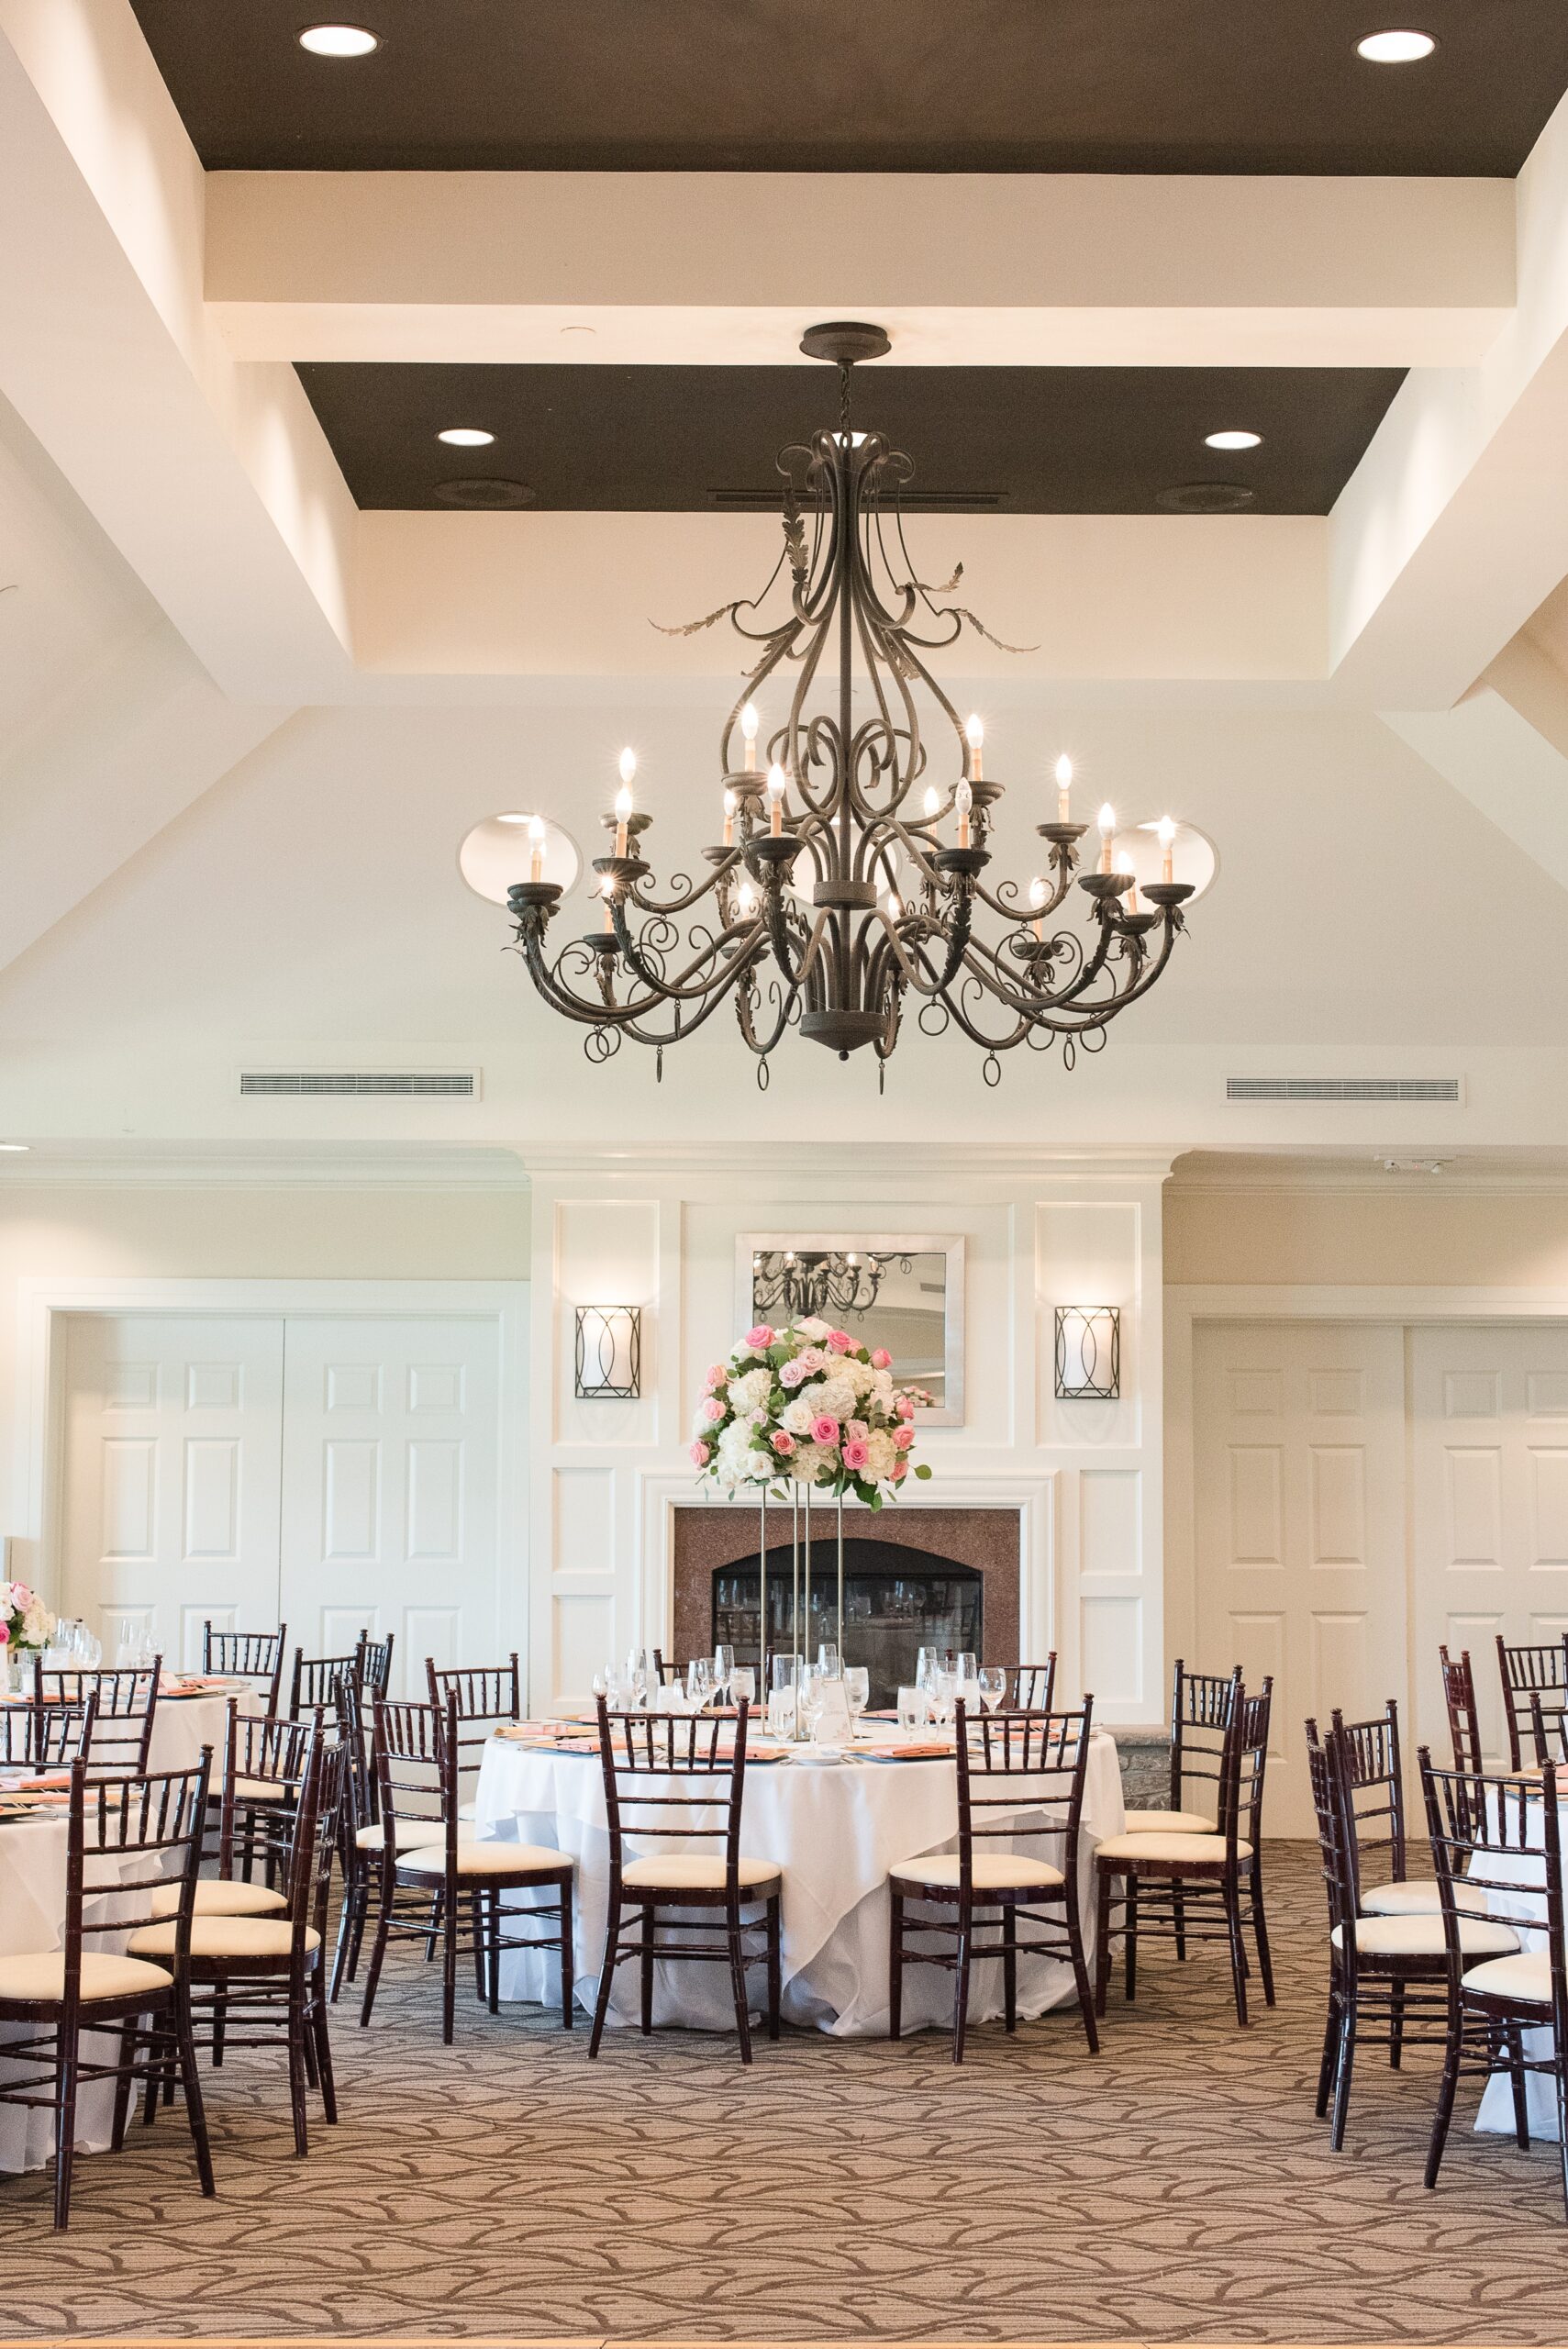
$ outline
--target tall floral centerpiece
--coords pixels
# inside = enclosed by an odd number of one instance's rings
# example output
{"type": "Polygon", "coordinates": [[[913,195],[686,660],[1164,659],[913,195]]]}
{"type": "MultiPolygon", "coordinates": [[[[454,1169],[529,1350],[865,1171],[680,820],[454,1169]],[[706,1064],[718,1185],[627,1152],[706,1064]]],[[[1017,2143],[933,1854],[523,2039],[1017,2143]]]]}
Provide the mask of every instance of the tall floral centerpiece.
{"type": "Polygon", "coordinates": [[[818,1317],[806,1317],[780,1329],[760,1322],[708,1373],[695,1424],[690,1455],[700,1475],[729,1497],[754,1494],[761,1510],[760,1650],[764,1675],[767,1657],[767,1506],[770,1498],[791,1507],[793,1562],[792,1644],[800,1653],[800,1591],[804,1581],[806,1625],[810,1618],[812,1495],[824,1493],[838,1503],[838,1620],[840,1648],[844,1631],[843,1502],[851,1494],[873,1510],[897,1496],[907,1476],[929,1479],[930,1467],[912,1461],[917,1402],[894,1377],[892,1357],[885,1350],[869,1348],[818,1317]]]}
{"type": "Polygon", "coordinates": [[[55,1628],[55,1617],[30,1586],[19,1581],[0,1581],[0,1688],[10,1687],[14,1660],[19,1655],[29,1655],[44,1649],[50,1642],[55,1628]]]}

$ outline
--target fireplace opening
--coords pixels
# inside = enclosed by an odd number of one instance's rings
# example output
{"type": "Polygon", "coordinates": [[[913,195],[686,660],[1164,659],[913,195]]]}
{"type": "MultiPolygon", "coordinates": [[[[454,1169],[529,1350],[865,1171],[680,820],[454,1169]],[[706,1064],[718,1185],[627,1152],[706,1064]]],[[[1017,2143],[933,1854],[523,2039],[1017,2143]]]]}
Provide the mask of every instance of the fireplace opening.
{"type": "MultiPolygon", "coordinates": [[[[904,1544],[852,1537],[845,1542],[845,1623],[842,1645],[845,1663],[867,1667],[872,1708],[894,1705],[898,1687],[912,1683],[921,1646],[972,1652],[984,1659],[984,1576],[978,1570],[904,1544]]],[[[756,1554],[713,1571],[711,1615],[713,1642],[732,1645],[739,1664],[759,1664],[760,1576],[756,1554]]],[[[820,1644],[838,1637],[837,1544],[831,1540],[814,1546],[809,1625],[802,1623],[801,1653],[813,1660],[820,1644]]],[[[791,1645],[792,1553],[787,1543],[767,1552],[768,1651],[789,1653],[791,1645]]]]}

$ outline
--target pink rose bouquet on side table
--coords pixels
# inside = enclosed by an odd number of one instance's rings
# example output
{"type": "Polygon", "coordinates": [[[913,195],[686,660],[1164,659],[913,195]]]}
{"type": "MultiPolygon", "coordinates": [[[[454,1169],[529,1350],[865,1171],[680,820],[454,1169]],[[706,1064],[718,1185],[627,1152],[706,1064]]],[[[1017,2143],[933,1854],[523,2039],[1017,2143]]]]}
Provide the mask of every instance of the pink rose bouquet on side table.
{"type": "Polygon", "coordinates": [[[691,1456],[695,1468],[728,1496],[750,1486],[785,1492],[793,1483],[880,1508],[910,1473],[925,1481],[932,1471],[910,1458],[916,1402],[895,1381],[886,1350],[869,1351],[847,1333],[814,1318],[780,1329],[760,1322],[708,1373],[693,1431],[691,1456]]]}

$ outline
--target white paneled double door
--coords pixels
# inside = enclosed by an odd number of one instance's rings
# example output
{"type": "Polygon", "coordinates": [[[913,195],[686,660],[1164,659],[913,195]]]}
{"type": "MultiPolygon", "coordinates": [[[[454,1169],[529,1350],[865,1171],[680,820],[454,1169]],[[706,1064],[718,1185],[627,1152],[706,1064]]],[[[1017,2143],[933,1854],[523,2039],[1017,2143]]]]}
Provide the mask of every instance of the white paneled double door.
{"type": "Polygon", "coordinates": [[[396,1681],[408,1694],[423,1693],[424,1658],[490,1657],[498,1642],[497,1473],[500,1396],[498,1323],[491,1317],[73,1314],[65,1332],[62,1402],[61,1602],[99,1627],[111,1654],[123,1621],[148,1629],[167,1655],[190,1664],[200,1657],[203,1623],[249,1630],[288,1624],[290,1643],[316,1654],[347,1650],[362,1628],[398,1638],[396,1681]]]}

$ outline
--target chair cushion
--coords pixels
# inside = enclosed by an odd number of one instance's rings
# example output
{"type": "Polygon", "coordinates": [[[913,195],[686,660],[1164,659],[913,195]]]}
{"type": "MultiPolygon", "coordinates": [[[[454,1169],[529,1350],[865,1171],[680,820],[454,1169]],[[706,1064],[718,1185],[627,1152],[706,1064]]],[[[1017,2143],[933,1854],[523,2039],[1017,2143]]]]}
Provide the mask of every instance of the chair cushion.
{"type": "MultiPolygon", "coordinates": [[[[198,1916],[250,1916],[274,1914],[286,1909],[285,1896],[261,1884],[241,1880],[203,1879],[196,1885],[195,1912],[198,1916]]],[[[154,1917],[169,1917],[177,1914],[180,1898],[180,1887],[169,1886],[153,1890],[149,1903],[154,1917]]]]}
{"type": "MultiPolygon", "coordinates": [[[[1363,1889],[1361,1899],[1362,1913],[1368,1916],[1426,1915],[1441,1913],[1440,1895],[1435,1879],[1421,1878],[1392,1882],[1363,1889]]],[[[1487,1904],[1484,1890],[1459,1883],[1455,1887],[1456,1907],[1472,1914],[1485,1915],[1487,1904]]]]}
{"type": "Polygon", "coordinates": [[[295,1799],[296,1789],[292,1784],[275,1779],[238,1776],[233,1784],[236,1803],[291,1802],[295,1799]]]}
{"type": "MultiPolygon", "coordinates": [[[[292,1947],[293,1925],[286,1918],[212,1916],[193,1921],[190,1953],[194,1958],[226,1960],[286,1959],[292,1947]]],[[[131,1936],[128,1946],[132,1952],[151,1956],[172,1956],[177,1929],[173,1920],[143,1928],[131,1936]]],[[[315,1928],[306,1928],[305,1947],[313,1951],[320,1946],[320,1936],[315,1928]]]]}
{"type": "Polygon", "coordinates": [[[1125,1813],[1125,1830],[1126,1834],[1169,1833],[1209,1834],[1216,1831],[1215,1820],[1193,1811],[1173,1810],[1129,1809],[1125,1813]]]}
{"type": "MultiPolygon", "coordinates": [[[[1001,1854],[976,1854],[973,1858],[972,1881],[975,1888],[1003,1889],[1060,1887],[1066,1881],[1062,1871],[1046,1862],[1022,1855],[1001,1854]]],[[[897,1879],[944,1888],[956,1888],[960,1881],[960,1862],[958,1854],[939,1854],[901,1864],[890,1872],[897,1879]]]]}
{"type": "MultiPolygon", "coordinates": [[[[665,1854],[634,1860],[623,1869],[622,1883],[628,1889],[679,1891],[683,1889],[722,1890],[726,1884],[726,1865],[721,1857],[695,1854],[665,1854]]],[[[741,1856],[738,1862],[739,1883],[743,1888],[777,1881],[782,1874],[776,1864],[741,1856]]]]}
{"type": "Polygon", "coordinates": [[[1494,1958],[1466,1971],[1462,1977],[1462,1987],[1470,1990],[1549,2007],[1551,2002],[1550,1959],[1546,1951],[1522,1953],[1494,1958]]]}
{"type": "MultiPolygon", "coordinates": [[[[1358,1919],[1355,1936],[1357,1950],[1366,1956],[1442,1956],[1445,1947],[1443,1922],[1438,1915],[1403,1915],[1358,1919]]],[[[1461,1920],[1461,1953],[1480,1957],[1517,1951],[1517,1937],[1507,1925],[1479,1919],[1461,1920]]],[[[1330,1937],[1333,1948],[1342,1948],[1342,1927],[1335,1927],[1330,1937]]]]}
{"type": "MultiPolygon", "coordinates": [[[[1097,1846],[1096,1856],[1100,1862],[1114,1862],[1119,1859],[1188,1865],[1224,1863],[1227,1852],[1226,1839],[1216,1832],[1141,1832],[1107,1838],[1097,1846]]],[[[1235,1849],[1240,1859],[1251,1856],[1252,1847],[1248,1841],[1239,1840],[1235,1849]]]]}
{"type": "MultiPolygon", "coordinates": [[[[463,1840],[460,1835],[456,1854],[458,1875],[465,1876],[513,1876],[522,1877],[557,1870],[571,1857],[560,1850],[495,1840],[463,1840]]],[[[447,1864],[445,1844],[428,1844],[398,1853],[399,1869],[438,1877],[444,1876],[447,1864]]]]}
{"type": "MultiPolygon", "coordinates": [[[[395,1820],[397,1849],[428,1845],[441,1832],[441,1822],[438,1819],[400,1816],[395,1820]]],[[[360,1849],[382,1850],[384,1840],[384,1821],[376,1821],[361,1828],[356,1832],[355,1841],[360,1849]]]]}
{"type": "MultiPolygon", "coordinates": [[[[81,1967],[81,1994],[83,2000],[105,2000],[161,1992],[170,1987],[173,1977],[165,1968],[131,1958],[83,1953],[81,1967]]],[[[64,1955],[58,1952],[0,1958],[0,1998],[60,2002],[64,1997],[64,1955]]]]}

